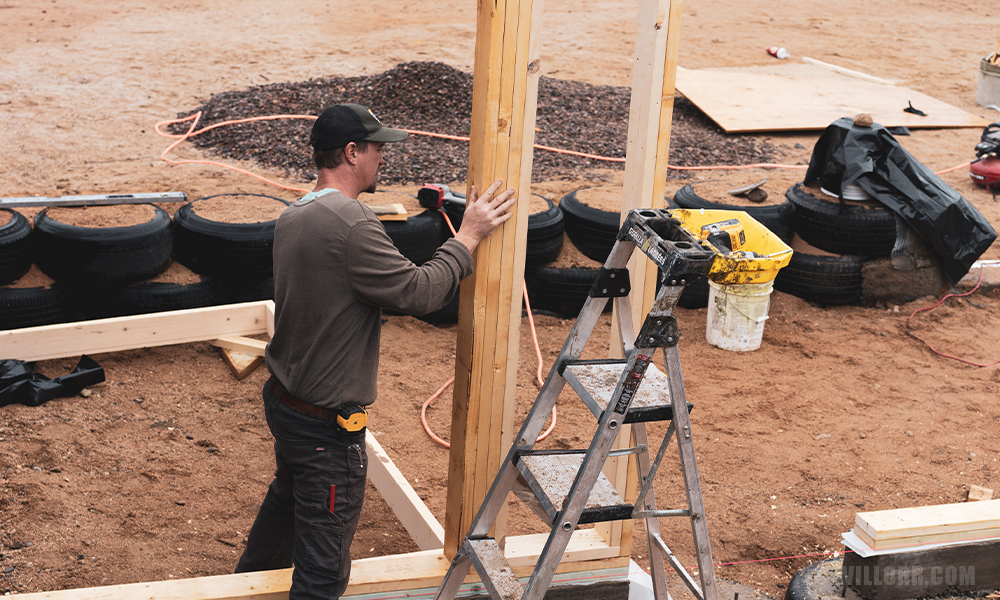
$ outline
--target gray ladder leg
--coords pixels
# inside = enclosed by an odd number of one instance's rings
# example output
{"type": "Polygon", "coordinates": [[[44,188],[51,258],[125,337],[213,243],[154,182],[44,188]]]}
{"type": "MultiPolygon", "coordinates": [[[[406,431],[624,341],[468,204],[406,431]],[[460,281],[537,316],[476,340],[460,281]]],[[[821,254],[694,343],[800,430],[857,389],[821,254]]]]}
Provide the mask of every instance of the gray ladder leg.
{"type": "MultiPolygon", "coordinates": [[[[650,571],[653,583],[654,597],[658,600],[668,600],[670,596],[667,590],[664,557],[659,546],[653,540],[660,537],[658,517],[651,516],[644,519],[646,531],[650,571]]],[[[637,462],[639,477],[639,484],[644,485],[648,479],[654,476],[648,450],[637,455],[637,462]]],[[[634,423],[632,427],[635,445],[649,448],[647,432],[645,423],[634,423]]],[[[647,511],[653,511],[657,509],[654,490],[650,487],[644,498],[638,498],[636,508],[647,511]],[[639,501],[643,502],[640,508],[639,501]]]]}
{"type": "Polygon", "coordinates": [[[703,600],[719,600],[701,489],[694,449],[688,409],[679,354],[677,346],[663,348],[664,361],[668,379],[674,412],[673,416],[689,508],[698,566],[703,600]]]}
{"type": "Polygon", "coordinates": [[[446,574],[444,579],[435,596],[435,600],[450,600],[455,598],[459,591],[469,570],[471,563],[469,556],[465,553],[464,549],[460,548],[459,553],[452,562],[446,574]]]}

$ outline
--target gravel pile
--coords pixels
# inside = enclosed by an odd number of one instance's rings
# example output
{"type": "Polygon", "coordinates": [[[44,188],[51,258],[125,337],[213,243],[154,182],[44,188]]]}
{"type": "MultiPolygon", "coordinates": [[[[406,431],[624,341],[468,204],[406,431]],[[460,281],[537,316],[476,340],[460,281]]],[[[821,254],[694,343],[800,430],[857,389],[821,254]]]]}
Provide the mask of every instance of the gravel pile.
{"type": "MultiPolygon", "coordinates": [[[[199,128],[222,121],[275,114],[319,114],[324,108],[337,103],[353,102],[369,106],[387,126],[462,136],[469,136],[472,99],[472,75],[438,62],[408,62],[377,75],[308,80],[304,82],[271,84],[214,95],[203,105],[178,117],[202,111],[199,128]]],[[[601,86],[542,77],[539,83],[536,123],[536,144],[609,157],[625,157],[630,91],[628,87],[601,86]]],[[[194,144],[224,158],[255,160],[263,165],[284,170],[287,176],[306,181],[314,175],[307,138],[313,121],[288,119],[233,125],[216,129],[191,139],[194,144]]],[[[732,165],[774,160],[779,154],[776,148],[751,136],[726,134],[683,97],[677,96],[671,133],[670,164],[689,166],[709,164],[732,165]]],[[[380,180],[382,184],[416,184],[465,181],[469,143],[414,135],[402,143],[390,145],[380,180]]],[[[624,169],[624,163],[607,162],[538,150],[534,152],[533,181],[566,180],[595,176],[592,169],[624,169]]],[[[186,132],[189,122],[172,126],[175,133],[186,132]]],[[[671,171],[671,176],[684,177],[683,172],[671,171]]]]}

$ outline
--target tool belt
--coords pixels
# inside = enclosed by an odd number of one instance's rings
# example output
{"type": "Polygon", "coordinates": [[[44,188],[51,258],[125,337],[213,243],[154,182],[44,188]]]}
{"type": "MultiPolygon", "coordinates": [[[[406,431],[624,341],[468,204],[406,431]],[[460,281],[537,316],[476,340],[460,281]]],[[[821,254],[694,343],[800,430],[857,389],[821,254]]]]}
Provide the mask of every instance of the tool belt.
{"type": "Polygon", "coordinates": [[[272,391],[280,402],[292,410],[307,416],[329,422],[334,419],[330,418],[335,416],[335,423],[340,430],[350,433],[354,433],[364,430],[367,425],[367,411],[363,407],[352,404],[344,404],[335,411],[307,403],[292,396],[277,379],[272,377],[272,391]]]}

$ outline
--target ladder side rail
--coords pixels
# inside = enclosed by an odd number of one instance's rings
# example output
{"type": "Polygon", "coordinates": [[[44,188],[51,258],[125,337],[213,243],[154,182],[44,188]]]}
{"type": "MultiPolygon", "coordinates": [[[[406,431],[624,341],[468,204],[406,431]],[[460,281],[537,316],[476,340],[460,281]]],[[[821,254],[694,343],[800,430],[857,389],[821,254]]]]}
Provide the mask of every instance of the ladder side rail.
{"type": "Polygon", "coordinates": [[[690,421],[678,347],[674,345],[663,349],[664,358],[673,408],[674,421],[676,425],[676,435],[691,516],[692,531],[696,545],[696,554],[704,600],[720,600],[717,588],[701,489],[690,426],[690,421]]]}
{"type": "MultiPolygon", "coordinates": [[[[654,598],[661,599],[666,599],[670,597],[667,588],[664,560],[664,556],[659,546],[654,543],[653,539],[660,536],[659,523],[657,518],[653,517],[644,519],[646,530],[650,572],[653,583],[654,593],[654,598]]],[[[639,475],[649,482],[653,481],[651,475],[642,475],[650,473],[651,468],[649,453],[645,452],[637,456],[639,475]]],[[[648,437],[645,423],[637,423],[632,425],[633,431],[633,438],[636,445],[645,445],[648,449],[648,437]]],[[[649,489],[648,500],[645,504],[640,504],[640,499],[636,500],[635,506],[650,510],[656,510],[655,492],[649,489]]]]}
{"type": "Polygon", "coordinates": [[[471,560],[463,545],[459,549],[459,553],[453,560],[433,600],[452,600],[457,596],[472,565],[471,560]]]}
{"type": "MultiPolygon", "coordinates": [[[[513,488],[520,473],[515,463],[520,452],[531,449],[544,426],[545,420],[566,382],[562,374],[565,363],[580,356],[602,313],[608,298],[596,297],[591,294],[587,299],[544,383],[501,467],[486,497],[470,527],[467,537],[475,539],[486,536],[504,504],[508,494],[513,488]]],[[[630,242],[616,241],[606,264],[614,268],[626,264],[636,246],[630,242]]]]}
{"type": "Polygon", "coordinates": [[[617,384],[609,405],[603,413],[582,465],[575,478],[561,510],[553,524],[553,528],[540,554],[540,558],[525,590],[524,600],[541,600],[560,561],[589,498],[590,493],[602,470],[605,462],[626,415],[635,390],[641,382],[642,377],[651,361],[651,357],[634,351],[627,359],[627,365],[617,384]]]}
{"type": "Polygon", "coordinates": [[[670,550],[660,536],[650,538],[665,556],[667,561],[692,593],[696,600],[705,600],[705,597],[701,589],[688,571],[670,550]]]}

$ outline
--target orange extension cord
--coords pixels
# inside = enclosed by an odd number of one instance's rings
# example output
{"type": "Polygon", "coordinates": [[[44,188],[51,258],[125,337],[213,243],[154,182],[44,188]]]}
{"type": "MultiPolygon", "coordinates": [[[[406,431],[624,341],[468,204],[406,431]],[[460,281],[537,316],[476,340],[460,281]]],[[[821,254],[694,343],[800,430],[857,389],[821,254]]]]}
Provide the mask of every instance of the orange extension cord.
{"type": "MultiPolygon", "coordinates": [[[[306,193],[312,190],[296,187],[286,186],[246,170],[220,162],[204,160],[174,160],[166,157],[172,150],[185,141],[212,129],[235,124],[267,120],[290,119],[315,120],[316,116],[283,114],[254,117],[219,122],[201,129],[196,129],[203,113],[199,111],[184,118],[160,121],[153,128],[159,136],[177,139],[160,154],[160,159],[172,165],[191,164],[200,164],[216,166],[243,174],[284,190],[306,193]],[[161,127],[191,121],[188,131],[182,134],[168,134],[161,127]]],[[[725,165],[695,166],[687,167],[668,165],[669,170],[733,170],[759,168],[807,169],[808,165],[789,165],[774,163],[753,163],[755,164],[733,166],[725,165]]],[[[454,376],[422,404],[421,422],[428,435],[435,441],[446,448],[450,448],[450,444],[433,433],[426,420],[427,407],[454,381],[454,376]]],[[[526,288],[522,285],[523,295],[538,361],[537,378],[539,385],[543,385],[542,360],[532,314],[526,288]]],[[[585,158],[613,162],[625,162],[625,158],[607,157],[535,144],[533,148],[585,158]]],[[[470,137],[443,134],[418,130],[403,129],[411,134],[457,141],[469,141],[470,137]]],[[[538,437],[539,441],[548,436],[557,424],[557,411],[554,405],[550,426],[538,437]]],[[[971,162],[965,163],[937,172],[939,175],[967,167],[971,162]]],[[[957,358],[941,354],[943,356],[978,366],[984,366],[957,358]]],[[[454,234],[455,229],[445,214],[446,221],[454,234]]],[[[907,329],[907,333],[926,344],[907,329]]]]}
{"type": "Polygon", "coordinates": [[[910,329],[910,324],[913,319],[918,313],[931,310],[940,305],[950,298],[954,297],[958,298],[968,296],[974,293],[981,285],[985,271],[985,267],[983,267],[976,285],[973,289],[965,293],[959,294],[948,294],[933,305],[923,308],[915,310],[908,318],[905,325],[905,330],[907,334],[922,343],[935,354],[970,365],[978,367],[987,367],[1000,364],[1000,359],[994,361],[990,363],[978,363],[958,357],[946,354],[935,349],[927,342],[915,334],[910,329]]]}
{"type": "MultiPolygon", "coordinates": [[[[215,161],[197,160],[172,160],[165,157],[177,146],[188,139],[215,128],[230,125],[265,120],[292,119],[314,120],[318,117],[310,115],[271,115],[224,121],[196,130],[197,125],[203,113],[199,111],[187,117],[162,121],[156,124],[154,128],[157,134],[169,138],[177,138],[175,142],[166,148],[160,156],[161,160],[175,165],[186,164],[201,164],[217,166],[239,172],[284,190],[307,193],[311,190],[283,185],[243,169],[215,161]],[[189,130],[183,134],[171,134],[163,132],[160,127],[192,120],[189,130]]],[[[755,163],[746,165],[677,166],[668,164],[668,169],[679,170],[734,170],[758,168],[807,169],[808,165],[789,165],[777,163],[755,163]]],[[[625,162],[625,158],[609,157],[562,149],[538,144],[534,144],[534,148],[542,150],[585,158],[613,162],[625,162]]],[[[443,134],[418,130],[403,129],[411,134],[457,141],[469,141],[469,137],[443,134]]],[[[969,166],[971,162],[967,162],[934,173],[940,175],[969,166]]]]}
{"type": "MultiPolygon", "coordinates": [[[[530,305],[525,286],[522,280],[522,291],[532,337],[538,363],[536,374],[537,381],[540,386],[544,384],[542,369],[542,358],[536,330],[530,305]]],[[[446,448],[450,448],[450,444],[436,435],[431,429],[426,418],[426,412],[431,403],[450,385],[454,382],[456,378],[452,377],[424,402],[421,408],[421,422],[426,433],[435,441],[446,448]]],[[[557,410],[554,405],[551,414],[551,422],[548,428],[540,434],[536,441],[540,441],[546,438],[554,429],[557,423],[557,410]]],[[[442,210],[442,214],[453,235],[457,233],[447,214],[442,210]]]]}

